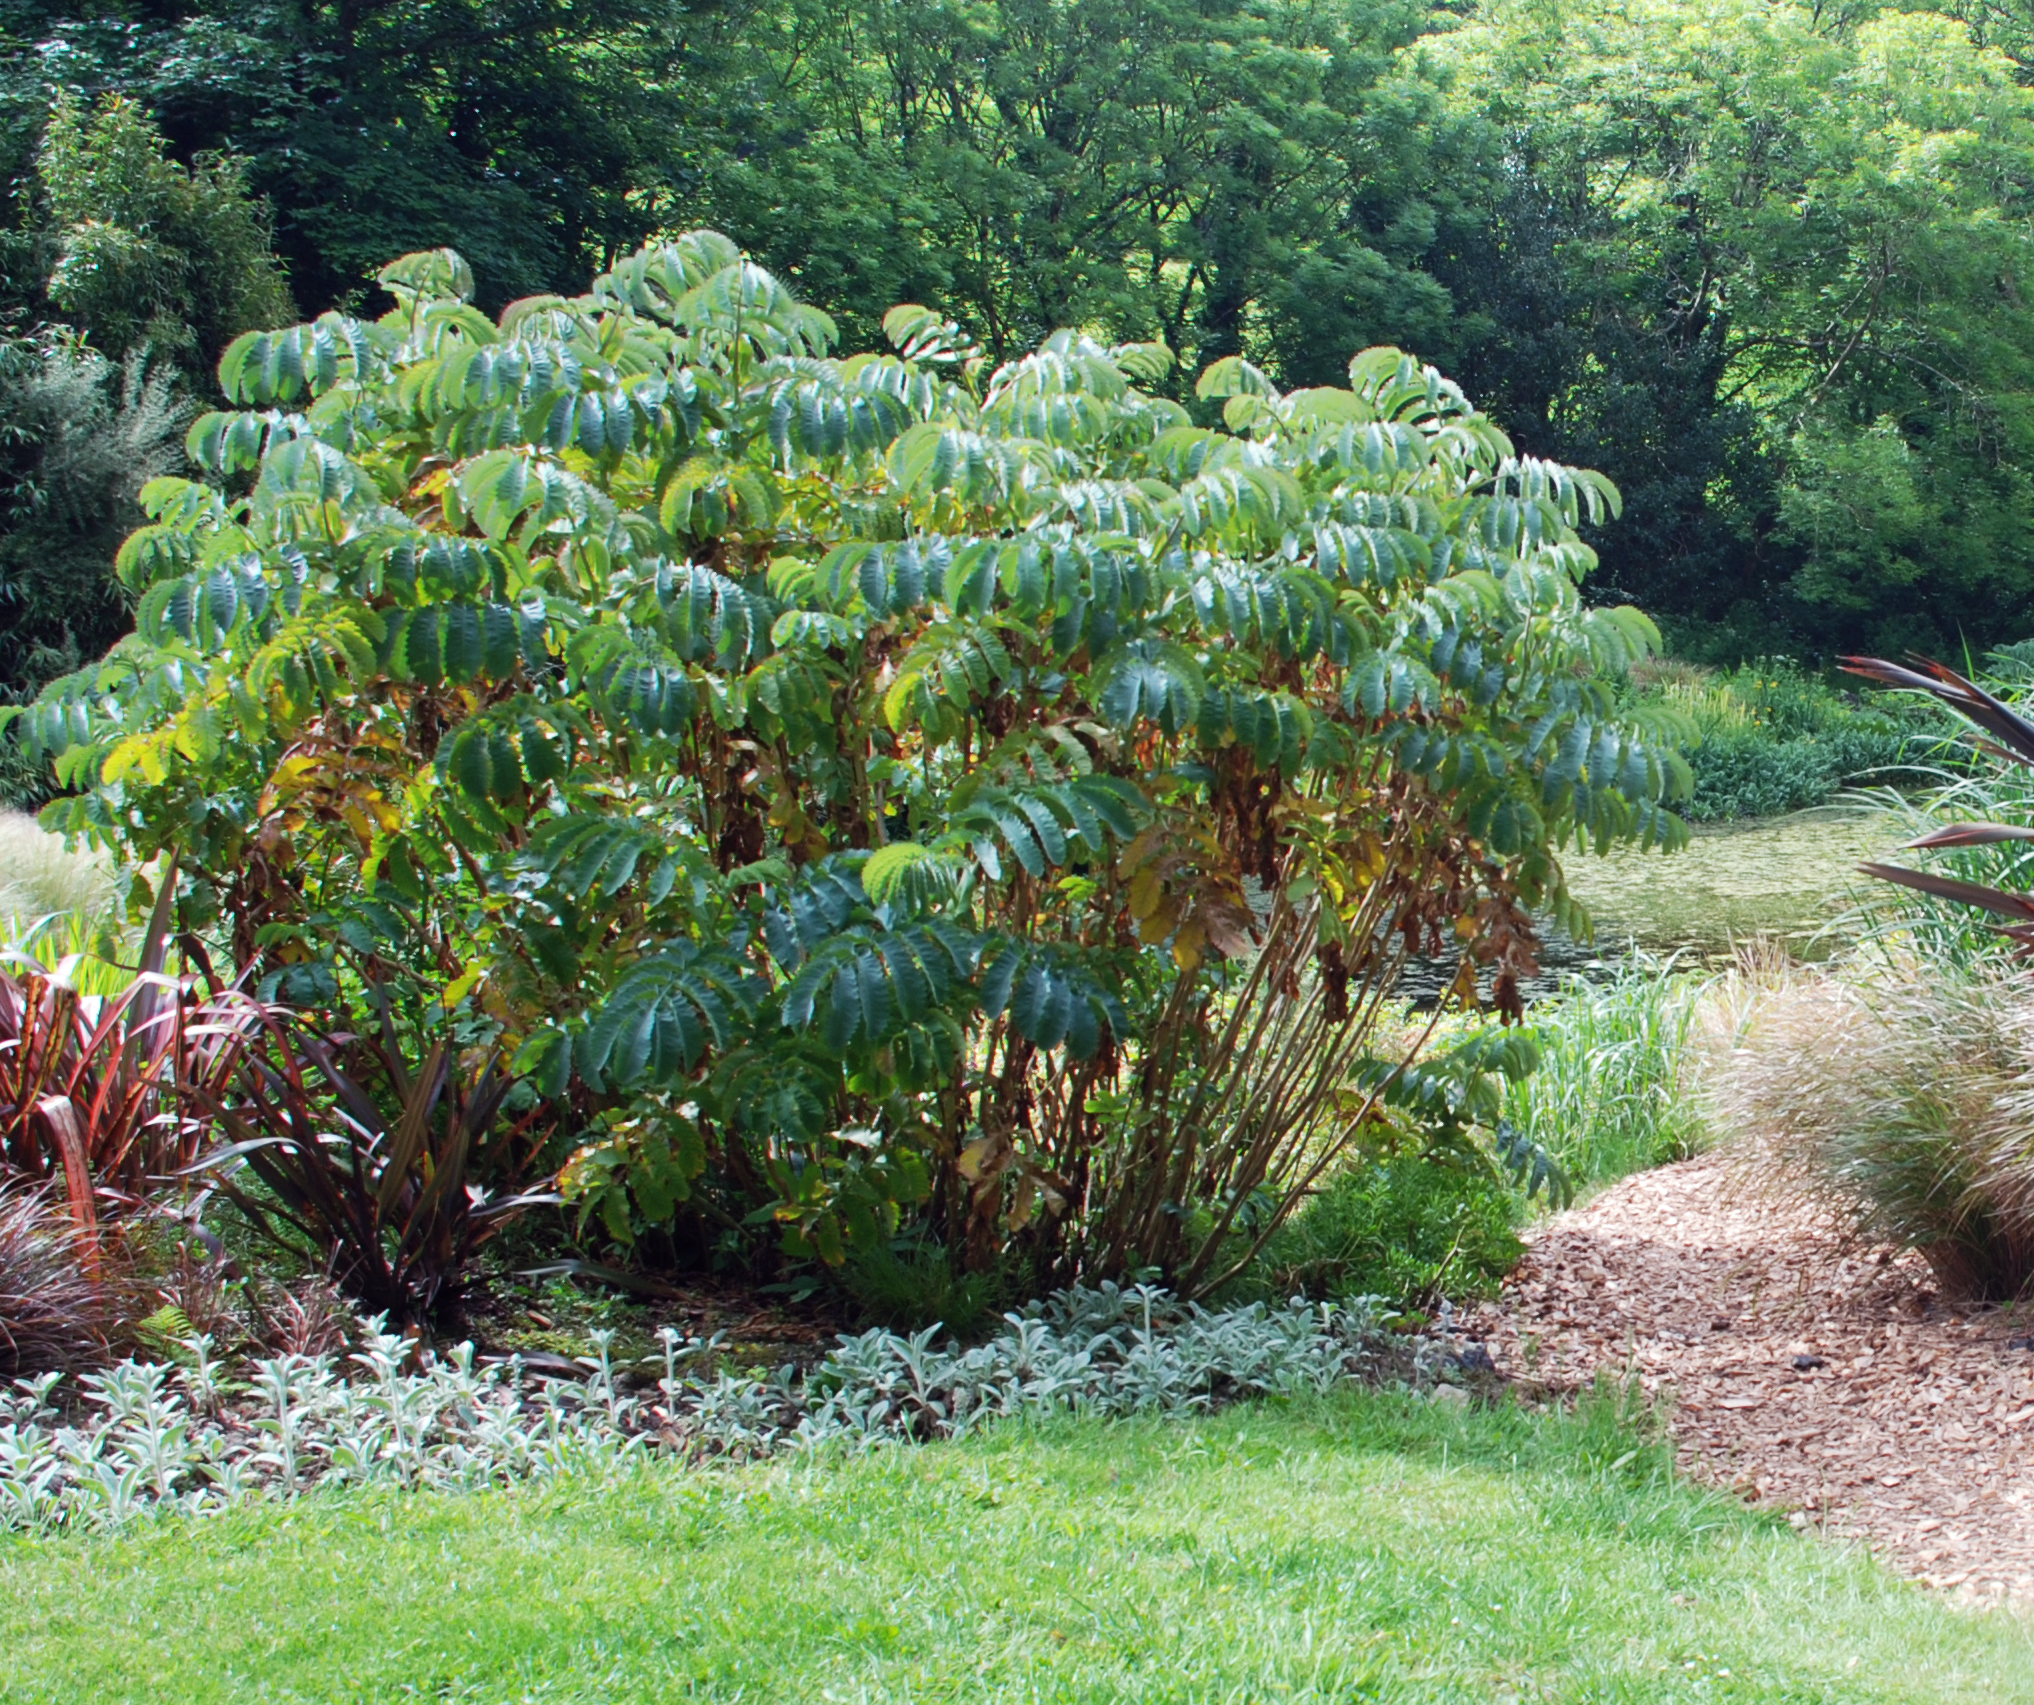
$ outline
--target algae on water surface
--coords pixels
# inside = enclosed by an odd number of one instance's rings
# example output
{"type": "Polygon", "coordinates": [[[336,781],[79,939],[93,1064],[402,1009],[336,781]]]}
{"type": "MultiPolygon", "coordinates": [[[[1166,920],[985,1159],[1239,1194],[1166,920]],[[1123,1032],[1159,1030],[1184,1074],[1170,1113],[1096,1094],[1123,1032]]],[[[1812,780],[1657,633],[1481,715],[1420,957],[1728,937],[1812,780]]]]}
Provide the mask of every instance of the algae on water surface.
{"type": "Polygon", "coordinates": [[[1669,855],[1620,847],[1604,857],[1574,856],[1566,863],[1570,886],[1596,920],[1596,955],[1614,957],[1629,943],[1655,954],[1678,952],[1697,958],[1721,957],[1737,942],[1759,935],[1778,937],[1796,957],[1822,957],[1836,944],[1822,931],[1848,907],[1850,892],[1864,885],[1856,867],[1864,860],[1885,856],[1898,836],[1895,827],[1882,815],[1844,807],[1824,807],[1779,818],[1697,826],[1686,849],[1669,855]]]}
{"type": "MultiPolygon", "coordinates": [[[[1606,855],[1571,851],[1564,861],[1570,887],[1595,922],[1594,939],[1583,943],[1555,925],[1545,925],[1540,956],[1541,975],[1524,986],[1528,1000],[1553,993],[1573,974],[1595,979],[1613,973],[1633,952],[1690,963],[1721,963],[1742,943],[1757,937],[1779,941],[1795,959],[1824,959],[1844,943],[1842,932],[1829,929],[1866,885],[1856,867],[1865,860],[1883,857],[1897,844],[1902,831],[1890,817],[1868,810],[1831,805],[1781,817],[1694,826],[1688,846],[1673,854],[1619,846],[1606,855]]],[[[1397,991],[1421,1008],[1445,997],[1458,967],[1452,954],[1409,962],[1397,991]]]]}

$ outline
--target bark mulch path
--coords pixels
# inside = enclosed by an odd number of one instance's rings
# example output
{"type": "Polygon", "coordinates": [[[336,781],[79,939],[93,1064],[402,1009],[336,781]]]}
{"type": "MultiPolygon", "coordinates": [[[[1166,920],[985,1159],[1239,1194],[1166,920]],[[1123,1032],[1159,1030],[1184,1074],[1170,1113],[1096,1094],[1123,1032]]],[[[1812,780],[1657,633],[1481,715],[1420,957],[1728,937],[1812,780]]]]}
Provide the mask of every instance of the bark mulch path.
{"type": "Polygon", "coordinates": [[[1961,1312],[1940,1302],[1920,1261],[1859,1247],[1809,1210],[1755,1199],[1735,1188],[1727,1165],[1712,1155],[1631,1177],[1539,1230],[1501,1298],[1469,1318],[1503,1373],[1526,1388],[1561,1393],[1589,1384],[1598,1369],[1637,1376],[1649,1392],[1672,1398],[1670,1425],[1685,1471],[1835,1535],[1862,1539],[1891,1564],[1929,1583],[1986,1599],[2034,1600],[2034,1318],[2001,1311],[1961,1312]]]}

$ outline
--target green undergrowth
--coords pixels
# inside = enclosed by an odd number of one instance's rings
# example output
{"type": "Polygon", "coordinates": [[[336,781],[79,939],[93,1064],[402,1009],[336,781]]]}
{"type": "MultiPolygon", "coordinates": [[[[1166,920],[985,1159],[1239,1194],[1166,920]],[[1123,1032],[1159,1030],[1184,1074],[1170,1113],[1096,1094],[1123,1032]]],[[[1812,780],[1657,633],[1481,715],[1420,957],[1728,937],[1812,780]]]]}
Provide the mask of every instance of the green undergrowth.
{"type": "MultiPolygon", "coordinates": [[[[1709,974],[1640,954],[1606,978],[1574,978],[1530,1007],[1525,1025],[1540,1054],[1538,1070],[1508,1087],[1503,1115],[1520,1133],[1551,1156],[1574,1192],[1586,1196],[1633,1172],[1685,1158],[1708,1145],[1709,1134],[1685,1078],[1684,1057],[1709,974]]],[[[1456,1158],[1408,1153],[1395,1157],[1362,1156],[1324,1180],[1227,1292],[1223,1300],[1375,1296],[1401,1306],[1426,1307],[1445,1297],[1457,1303],[1494,1294],[1523,1252],[1517,1229],[1561,1198],[1528,1197],[1496,1172],[1456,1158]]]]}
{"type": "Polygon", "coordinates": [[[1693,772],[1694,792],[1679,808],[1691,821],[1704,822],[1785,814],[1826,803],[1852,785],[1899,782],[1940,747],[1944,730],[1941,719],[1924,705],[1862,689],[1847,677],[1809,672],[1789,659],[1767,657],[1719,670],[1665,659],[1643,666],[1635,686],[1637,701],[1671,709],[1684,719],[1691,733],[1685,751],[1693,772]]]}
{"type": "Polygon", "coordinates": [[[1427,1305],[1444,1296],[1457,1301],[1492,1295],[1524,1251],[1515,1231],[1528,1210],[1519,1193],[1471,1167],[1410,1155],[1363,1162],[1335,1175],[1278,1231],[1233,1290],[1239,1299],[1282,1300],[1297,1293],[1316,1298],[1379,1297],[1401,1305],[1427,1305]]]}
{"type": "Polygon", "coordinates": [[[1672,1480],[1665,1455],[1606,1397],[1564,1418],[1373,1393],[1237,1409],[1197,1421],[1007,1427],[961,1444],[719,1470],[653,1468],[469,1497],[333,1494],[95,1540],[16,1542],[0,1550],[0,1602],[7,1604],[0,1699],[15,1701],[397,1700],[1141,1701],[1903,1701],[2034,1700],[2034,1638],[2021,1621],[1960,1610],[1823,1543],[1672,1480]]]}

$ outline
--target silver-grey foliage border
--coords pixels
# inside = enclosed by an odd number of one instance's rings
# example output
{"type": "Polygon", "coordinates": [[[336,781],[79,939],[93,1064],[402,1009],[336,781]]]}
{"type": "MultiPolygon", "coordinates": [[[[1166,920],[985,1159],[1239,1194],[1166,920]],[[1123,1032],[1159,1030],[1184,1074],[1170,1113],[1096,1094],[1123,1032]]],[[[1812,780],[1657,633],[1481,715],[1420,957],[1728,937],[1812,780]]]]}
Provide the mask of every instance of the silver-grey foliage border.
{"type": "Polygon", "coordinates": [[[250,1362],[238,1381],[198,1336],[177,1363],[124,1363],[65,1390],[51,1374],[0,1393],[0,1530],[111,1528],[153,1509],[209,1514],[255,1498],[290,1498],[319,1483],[468,1491],[641,1456],[724,1457],[957,1436],[999,1417],[1187,1412],[1250,1396],[1315,1392],[1375,1374],[1385,1339],[1367,1302],[1205,1310],[1149,1286],[1076,1288],[1007,1316],[1003,1332],[966,1350],[942,1343],[937,1329],[909,1336],[878,1330],[847,1338],[809,1374],[706,1371],[719,1347],[664,1328],[661,1354],[639,1375],[614,1365],[612,1332],[595,1333],[584,1379],[532,1379],[518,1360],[480,1366],[470,1345],[417,1362],[411,1343],[370,1323],[359,1349],[343,1358],[284,1355],[250,1362]]]}

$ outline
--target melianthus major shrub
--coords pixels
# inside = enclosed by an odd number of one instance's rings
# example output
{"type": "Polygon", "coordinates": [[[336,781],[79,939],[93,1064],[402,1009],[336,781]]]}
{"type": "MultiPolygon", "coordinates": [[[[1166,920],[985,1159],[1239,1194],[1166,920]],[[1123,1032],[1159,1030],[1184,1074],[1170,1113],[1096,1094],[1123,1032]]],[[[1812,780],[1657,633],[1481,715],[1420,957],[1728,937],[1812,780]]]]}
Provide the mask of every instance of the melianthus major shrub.
{"type": "Polygon", "coordinates": [[[1515,1037],[1474,1032],[1428,1059],[1387,998],[1407,953],[1457,953],[1457,993],[1514,1009],[1541,912],[1582,924],[1561,877],[1563,847],[1674,839],[1686,768],[1604,682],[1657,642],[1642,614],[1584,607],[1576,587],[1595,559],[1576,529],[1618,502],[1601,476],[1522,458],[1452,384],[1395,349],[1359,354],[1347,388],[1282,393],[1240,357],[1199,375],[1193,408],[1167,398],[1169,352],[1067,332],[994,369],[956,326],[914,306],[888,316],[893,352],[830,356],[831,323],[713,232],[638,252],[573,299],[530,298],[487,320],[451,251],[406,257],[382,273],[394,311],[241,337],[219,369],[234,409],[197,422],[190,447],[207,478],[155,480],[118,567],[137,597],[136,634],[30,708],[24,733],[80,792],[49,820],[140,859],[177,852],[180,920],[258,964],[278,997],[316,1006],[362,978],[399,991],[468,1049],[507,1053],[585,1138],[565,1182],[616,1238],[691,1210],[726,1228],[773,1216],[791,1248],[833,1259],[912,1214],[976,1266],[1018,1245],[1046,1278],[1158,1268],[1194,1293],[1221,1279],[1237,1233],[1260,1242],[1345,1145],[1385,1121],[1452,1138],[1495,1118],[1498,1080],[1531,1065],[1515,1037]]]}

